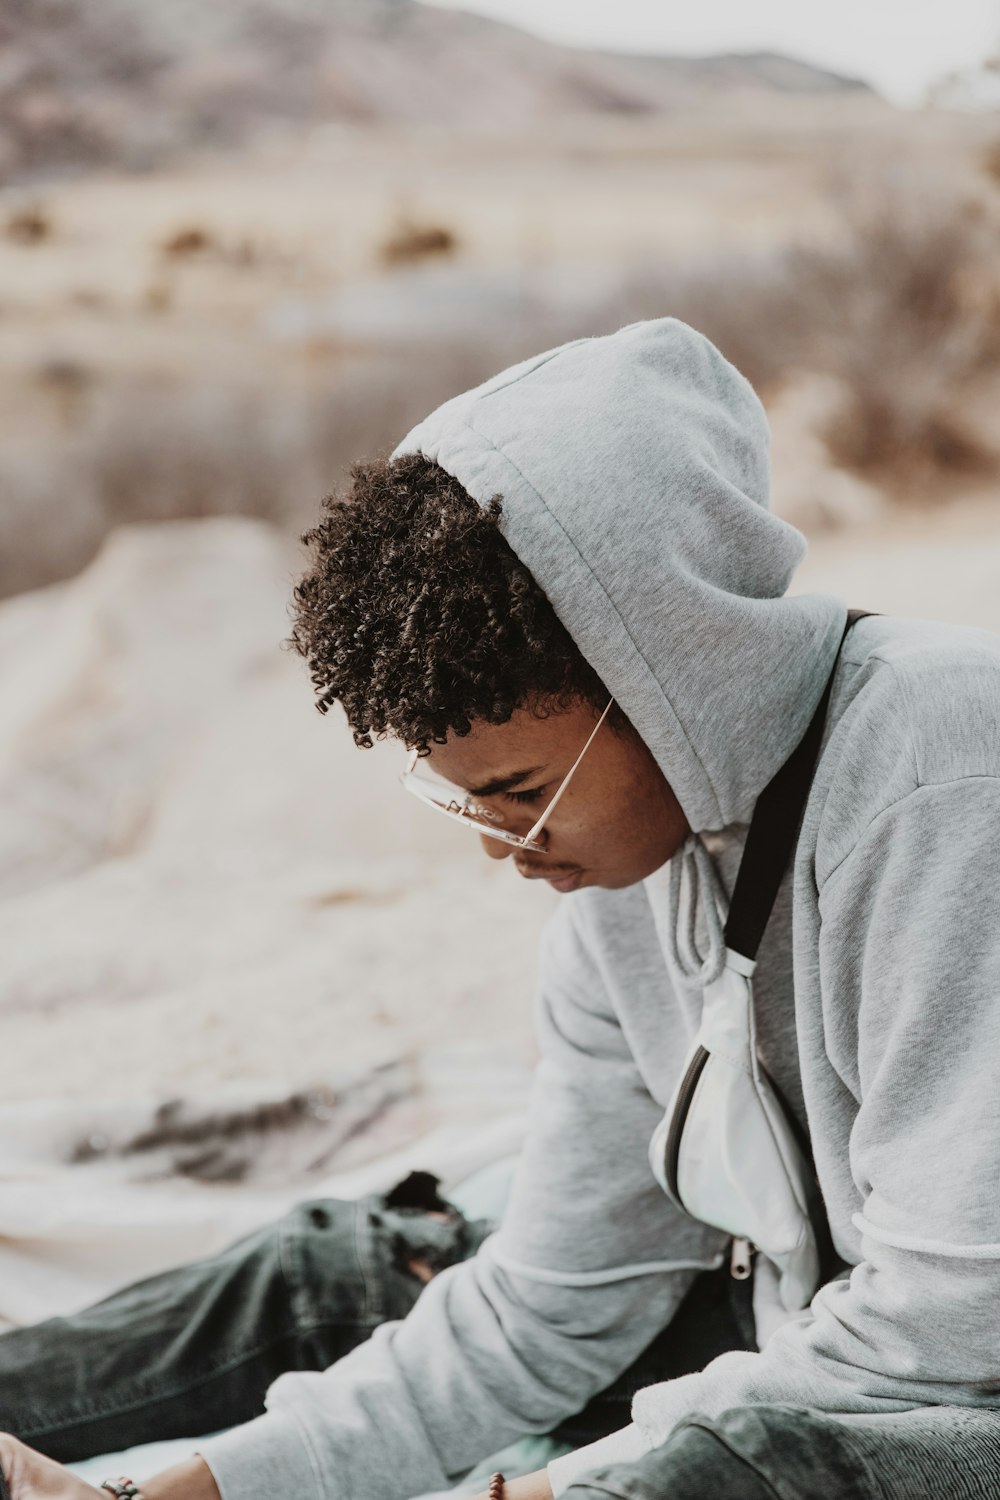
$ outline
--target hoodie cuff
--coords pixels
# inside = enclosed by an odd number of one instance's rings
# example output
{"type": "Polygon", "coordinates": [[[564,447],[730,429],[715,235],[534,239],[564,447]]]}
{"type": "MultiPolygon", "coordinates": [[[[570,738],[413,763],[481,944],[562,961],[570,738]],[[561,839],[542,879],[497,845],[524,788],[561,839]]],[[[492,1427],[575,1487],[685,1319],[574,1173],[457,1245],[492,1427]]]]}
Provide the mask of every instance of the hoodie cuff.
{"type": "Polygon", "coordinates": [[[203,1441],[196,1450],[208,1465],[224,1500],[257,1500],[266,1495],[294,1495],[299,1500],[323,1500],[324,1490],[305,1435],[293,1418],[278,1412],[269,1412],[249,1422],[203,1441]]]}
{"type": "Polygon", "coordinates": [[[631,1424],[594,1443],[551,1461],[546,1468],[554,1497],[559,1497],[582,1474],[612,1463],[635,1461],[650,1450],[651,1444],[635,1424],[631,1424]]]}

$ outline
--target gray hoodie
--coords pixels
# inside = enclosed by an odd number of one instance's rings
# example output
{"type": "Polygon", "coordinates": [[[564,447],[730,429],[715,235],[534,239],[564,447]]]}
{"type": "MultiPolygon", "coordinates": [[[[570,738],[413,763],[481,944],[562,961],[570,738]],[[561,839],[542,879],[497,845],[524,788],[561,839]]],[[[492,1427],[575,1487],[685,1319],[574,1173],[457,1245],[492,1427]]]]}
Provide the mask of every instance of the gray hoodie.
{"type": "MultiPolygon", "coordinates": [[[[436,1277],[405,1322],[389,1325],[327,1373],[283,1375],[270,1390],[265,1416],[201,1447],[227,1500],[280,1491],[313,1500],[389,1500],[443,1487],[484,1456],[522,1434],[546,1431],[610,1383],[670,1318],[700,1268],[719,1264],[724,1237],[676,1211],[653,1181],[646,1154],[698,1024],[702,985],[722,964],[719,929],[756,796],[802,737],[835,659],[847,606],[830,595],[784,596],[805,545],[797,531],[768,512],[767,422],[750,387],[703,337],[670,319],[550,350],[446,404],[413,431],[398,451],[421,451],[454,475],[480,503],[502,494],[504,532],[653,753],[695,831],[669,865],[642,884],[619,891],[588,889],[562,899],[542,950],[537,1015],[541,1053],[527,1143],[503,1226],[475,1259],[436,1277]]],[[[836,1250],[851,1271],[819,1290],[809,1309],[776,1327],[759,1353],[726,1353],[701,1372],[641,1391],[627,1432],[551,1466],[557,1492],[586,1466],[662,1441],[681,1417],[750,1403],[791,1402],[837,1413],[895,1411],[928,1404],[1000,1407],[1000,637],[981,630],[877,616],[854,626],[836,670],[825,738],[795,853],[761,946],[754,985],[760,1057],[810,1137],[836,1250]]]]}

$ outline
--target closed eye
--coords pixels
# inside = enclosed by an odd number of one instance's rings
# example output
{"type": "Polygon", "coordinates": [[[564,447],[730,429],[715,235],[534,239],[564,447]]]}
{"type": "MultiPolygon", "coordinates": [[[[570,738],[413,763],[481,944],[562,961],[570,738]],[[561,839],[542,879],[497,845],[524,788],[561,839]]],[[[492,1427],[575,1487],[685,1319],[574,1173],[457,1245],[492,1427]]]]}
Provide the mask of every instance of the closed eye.
{"type": "Polygon", "coordinates": [[[537,801],[542,795],[545,790],[544,786],[524,791],[511,791],[503,794],[506,800],[521,804],[528,804],[537,801]]]}

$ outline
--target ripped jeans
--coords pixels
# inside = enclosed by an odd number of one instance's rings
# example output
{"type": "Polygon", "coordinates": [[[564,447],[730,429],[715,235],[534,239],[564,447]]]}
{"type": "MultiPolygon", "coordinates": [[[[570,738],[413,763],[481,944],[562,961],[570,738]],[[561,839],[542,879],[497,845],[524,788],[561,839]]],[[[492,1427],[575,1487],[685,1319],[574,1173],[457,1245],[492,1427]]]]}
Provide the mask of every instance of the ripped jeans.
{"type": "MultiPolygon", "coordinates": [[[[438,1196],[436,1178],[416,1172],[389,1193],[352,1200],[310,1200],[216,1255],[142,1281],[75,1315],[52,1319],[0,1336],[0,1428],[66,1463],[153,1441],[199,1436],[249,1421],[263,1411],[265,1391],[282,1372],[323,1370],[368,1338],[379,1324],[406,1316],[425,1284],[412,1265],[419,1260],[432,1273],[471,1256],[495,1226],[487,1220],[469,1220],[438,1196]]],[[[735,1305],[729,1277],[708,1271],[700,1276],[670,1324],[618,1381],[558,1430],[566,1442],[580,1446],[627,1424],[634,1392],[650,1382],[697,1369],[726,1349],[753,1347],[747,1308],[735,1305]]]]}

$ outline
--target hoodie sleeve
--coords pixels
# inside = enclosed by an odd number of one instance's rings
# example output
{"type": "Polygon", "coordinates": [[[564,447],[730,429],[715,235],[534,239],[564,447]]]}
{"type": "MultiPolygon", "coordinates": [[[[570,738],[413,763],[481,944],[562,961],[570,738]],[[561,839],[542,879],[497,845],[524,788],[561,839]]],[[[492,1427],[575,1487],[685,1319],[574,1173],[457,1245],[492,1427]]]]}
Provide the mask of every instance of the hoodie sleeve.
{"type": "Polygon", "coordinates": [[[541,1059],[534,1086],[527,1138],[503,1225],[472,1260],[438,1274],[405,1320],[379,1327],[372,1339],[323,1373],[285,1373],[269,1389],[264,1416],[200,1446],[226,1500],[241,1500],[267,1493],[292,1493],[304,1500],[389,1500],[444,1488],[482,1458],[524,1434],[547,1432],[615,1379],[670,1319],[699,1269],[717,1265],[723,1237],[677,1213],[653,1181],[644,1150],[661,1113],[642,1081],[576,923],[572,898],[562,903],[543,946],[538,1024],[541,1059]]]}
{"type": "MultiPolygon", "coordinates": [[[[786,1402],[832,1412],[886,1412],[928,1405],[996,1407],[1000,1402],[1000,1345],[996,1312],[1000,1294],[1000,779],[971,775],[961,780],[922,786],[881,812],[822,888],[820,966],[828,1054],[858,1105],[849,1145],[859,1210],[854,1217],[860,1260],[849,1277],[821,1288],[807,1313],[778,1330],[761,1353],[728,1353],[694,1375],[644,1389],[634,1399],[633,1420],[648,1446],[663,1442],[679,1420],[695,1411],[711,1418],[736,1405],[786,1402]]],[[[574,1474],[603,1461],[597,1445],[571,1455],[574,1474]]]]}

